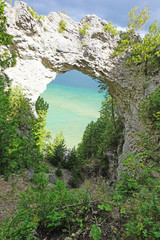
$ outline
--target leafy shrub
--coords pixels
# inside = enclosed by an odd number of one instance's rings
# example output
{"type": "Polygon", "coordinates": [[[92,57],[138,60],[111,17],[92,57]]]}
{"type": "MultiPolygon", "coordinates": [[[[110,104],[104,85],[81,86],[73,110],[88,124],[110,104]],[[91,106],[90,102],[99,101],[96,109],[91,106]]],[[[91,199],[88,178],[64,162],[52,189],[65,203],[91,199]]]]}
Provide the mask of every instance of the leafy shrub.
{"type": "Polygon", "coordinates": [[[13,44],[12,39],[13,41],[13,36],[8,34],[6,30],[6,27],[7,19],[4,12],[5,6],[6,6],[5,1],[0,1],[0,44],[2,47],[0,57],[0,67],[2,70],[8,67],[12,67],[15,66],[16,62],[16,58],[17,56],[15,52],[16,51],[11,50],[11,48],[8,48],[13,44]]]}
{"type": "Polygon", "coordinates": [[[63,33],[65,30],[66,32],[66,23],[62,18],[59,23],[59,27],[58,32],[63,33]]]}
{"type": "Polygon", "coordinates": [[[91,230],[91,234],[93,238],[93,240],[100,240],[101,238],[101,228],[97,226],[95,225],[97,224],[93,224],[91,230]]]}
{"type": "Polygon", "coordinates": [[[107,25],[103,26],[104,31],[105,30],[109,33],[113,34],[113,36],[115,36],[119,34],[119,33],[116,28],[118,27],[116,26],[112,26],[112,22],[110,20],[109,23],[107,25]]]}
{"type": "Polygon", "coordinates": [[[127,32],[123,34],[122,39],[112,56],[115,56],[121,54],[126,53],[130,50],[130,54],[126,62],[126,65],[130,67],[134,65],[137,66],[141,63],[141,69],[139,69],[140,73],[147,75],[150,75],[155,74],[159,71],[160,61],[159,62],[160,54],[159,44],[160,38],[160,28],[158,22],[159,21],[154,22],[149,28],[149,33],[145,34],[144,38],[142,39],[135,37],[136,31],[144,28],[146,21],[150,18],[149,9],[145,7],[145,8],[141,10],[140,8],[136,7],[130,11],[129,16],[129,21],[128,25],[127,32]]]}
{"type": "Polygon", "coordinates": [[[160,212],[159,203],[160,193],[159,188],[160,180],[156,176],[156,172],[159,168],[159,166],[156,166],[149,162],[144,158],[144,154],[141,154],[141,156],[133,155],[129,156],[123,163],[127,168],[127,170],[123,171],[121,177],[116,186],[114,194],[113,199],[117,202],[120,209],[120,213],[126,217],[127,221],[123,222],[125,228],[123,232],[123,236],[125,239],[129,239],[132,237],[135,239],[150,239],[158,240],[160,235],[159,220],[160,212]]]}
{"type": "Polygon", "coordinates": [[[79,28],[79,33],[84,37],[87,33],[88,28],[89,30],[90,23],[88,22],[84,22],[84,23],[82,27],[83,28],[79,28]]]}
{"type": "Polygon", "coordinates": [[[21,239],[28,240],[39,239],[36,237],[37,221],[37,220],[35,216],[30,212],[26,209],[25,212],[19,211],[13,219],[9,217],[8,217],[4,220],[0,229],[0,239],[7,240],[17,240],[21,239]]]}
{"type": "Polygon", "coordinates": [[[36,239],[37,234],[36,232],[38,229],[44,233],[52,232],[54,230],[64,230],[68,232],[79,226],[83,221],[84,211],[88,206],[89,201],[89,197],[85,191],[70,191],[66,189],[65,184],[61,181],[56,181],[56,183],[50,187],[48,185],[48,180],[45,175],[41,174],[34,175],[34,181],[35,185],[27,189],[27,191],[21,193],[20,201],[18,207],[18,212],[12,220],[8,218],[5,220],[0,230],[0,239],[11,239],[11,234],[17,239],[36,239]],[[6,227],[6,222],[8,223],[6,227]]]}

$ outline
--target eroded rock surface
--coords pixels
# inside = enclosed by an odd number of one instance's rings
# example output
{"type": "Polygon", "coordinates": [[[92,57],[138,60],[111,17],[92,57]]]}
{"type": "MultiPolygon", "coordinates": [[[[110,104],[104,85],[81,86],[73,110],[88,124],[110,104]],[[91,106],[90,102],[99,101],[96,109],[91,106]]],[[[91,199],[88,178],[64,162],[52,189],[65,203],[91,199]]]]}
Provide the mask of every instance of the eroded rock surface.
{"type": "Polygon", "coordinates": [[[14,80],[14,84],[21,84],[27,88],[33,100],[36,101],[37,97],[44,91],[48,83],[52,81],[57,74],[75,69],[92,77],[98,78],[104,81],[108,84],[110,94],[114,97],[118,105],[119,111],[125,126],[125,142],[123,148],[123,154],[136,151],[136,135],[142,128],[137,115],[138,106],[142,99],[160,84],[160,75],[152,76],[135,76],[135,69],[129,69],[124,66],[124,57],[120,57],[112,58],[110,55],[114,50],[120,40],[120,36],[115,37],[102,29],[107,22],[94,15],[88,15],[82,19],[80,23],[74,22],[70,17],[63,13],[52,12],[46,17],[44,22],[42,19],[34,19],[31,15],[28,10],[27,4],[23,2],[15,2],[15,7],[7,6],[6,13],[8,20],[7,28],[8,32],[14,36],[14,47],[18,54],[18,62],[16,67],[7,70],[7,74],[14,80]],[[80,35],[79,30],[83,25],[85,21],[90,23],[89,29],[84,37],[80,35]],[[66,23],[66,30],[62,33],[58,32],[59,27],[59,23],[62,18],[66,23]],[[143,87],[147,83],[147,90],[143,87]]]}

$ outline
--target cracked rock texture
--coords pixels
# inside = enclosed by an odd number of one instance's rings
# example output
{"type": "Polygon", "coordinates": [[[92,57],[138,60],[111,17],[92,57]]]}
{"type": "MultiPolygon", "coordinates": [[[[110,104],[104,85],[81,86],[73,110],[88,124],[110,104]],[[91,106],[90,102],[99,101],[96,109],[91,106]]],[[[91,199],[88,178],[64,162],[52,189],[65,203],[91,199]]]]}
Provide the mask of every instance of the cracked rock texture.
{"type": "Polygon", "coordinates": [[[107,22],[94,15],[88,15],[83,18],[80,23],[74,22],[70,17],[63,13],[52,12],[47,16],[45,16],[45,22],[41,19],[36,19],[32,17],[28,10],[27,4],[23,2],[15,2],[14,8],[7,4],[6,15],[8,20],[7,29],[8,33],[14,35],[14,48],[18,54],[18,59],[16,67],[7,69],[7,74],[14,80],[13,84],[21,84],[29,93],[34,102],[37,98],[46,88],[47,84],[53,80],[58,74],[74,69],[95,78],[98,78],[106,82],[109,88],[109,92],[116,100],[120,115],[125,127],[124,133],[125,141],[123,147],[123,155],[136,151],[136,135],[142,128],[137,115],[138,106],[142,99],[155,89],[160,83],[160,75],[152,76],[135,76],[135,68],[127,68],[124,66],[125,56],[112,58],[110,55],[114,50],[120,40],[120,35],[115,37],[102,29],[107,22]],[[84,37],[80,35],[79,30],[83,25],[85,21],[90,23],[89,29],[84,37]],[[59,23],[62,18],[66,23],[66,30],[62,33],[58,32],[59,27],[59,23]],[[148,87],[144,91],[143,85],[147,83],[148,87]]]}

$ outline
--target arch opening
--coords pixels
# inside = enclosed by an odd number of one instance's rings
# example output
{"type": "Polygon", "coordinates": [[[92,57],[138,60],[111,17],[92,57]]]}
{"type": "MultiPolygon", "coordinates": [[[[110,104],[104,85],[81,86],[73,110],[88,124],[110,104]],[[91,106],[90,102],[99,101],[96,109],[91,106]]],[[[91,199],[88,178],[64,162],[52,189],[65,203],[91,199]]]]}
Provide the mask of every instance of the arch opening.
{"type": "Polygon", "coordinates": [[[47,123],[46,127],[51,133],[52,138],[56,138],[55,137],[57,133],[63,132],[67,147],[71,148],[78,145],[81,141],[84,131],[87,125],[92,121],[96,121],[100,114],[99,112],[101,107],[101,104],[104,99],[104,92],[102,93],[99,92],[98,83],[90,77],[76,70],[73,70],[62,74],[57,75],[56,79],[51,82],[47,85],[47,88],[41,95],[48,104],[49,102],[49,108],[47,116],[47,123]]]}

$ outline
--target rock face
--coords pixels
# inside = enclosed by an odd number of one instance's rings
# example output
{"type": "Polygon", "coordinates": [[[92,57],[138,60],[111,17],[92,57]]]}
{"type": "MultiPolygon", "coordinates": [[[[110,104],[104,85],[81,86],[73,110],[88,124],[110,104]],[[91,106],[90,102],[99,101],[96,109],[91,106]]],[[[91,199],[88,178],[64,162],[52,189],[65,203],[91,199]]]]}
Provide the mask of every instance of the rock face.
{"type": "Polygon", "coordinates": [[[47,84],[53,80],[58,74],[74,69],[95,78],[98,78],[106,82],[109,88],[109,92],[116,100],[120,115],[125,127],[125,140],[123,148],[123,154],[136,151],[136,135],[142,128],[137,115],[138,106],[142,99],[156,88],[160,83],[160,75],[152,76],[135,76],[135,69],[129,69],[124,66],[125,56],[113,58],[110,55],[114,50],[120,40],[120,36],[115,37],[101,28],[108,23],[94,15],[88,15],[83,18],[80,23],[74,22],[70,17],[63,13],[52,12],[46,17],[44,22],[42,19],[36,19],[32,17],[28,10],[27,4],[23,2],[16,2],[13,8],[7,4],[6,13],[8,21],[7,28],[8,33],[14,36],[14,47],[18,54],[18,61],[16,67],[7,70],[7,74],[14,80],[14,84],[20,84],[27,89],[34,102],[37,98],[46,88],[47,84]],[[79,28],[82,28],[85,22],[89,22],[90,25],[86,35],[82,37],[79,32],[79,28]],[[61,18],[66,22],[66,30],[61,33],[58,31],[61,18]],[[144,84],[149,86],[144,90],[144,84]]]}

